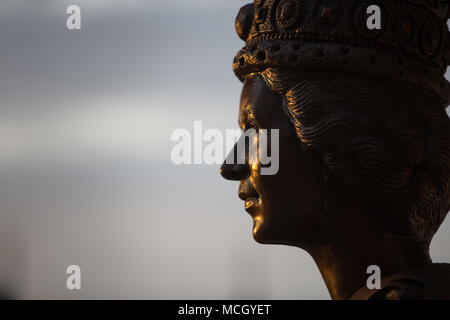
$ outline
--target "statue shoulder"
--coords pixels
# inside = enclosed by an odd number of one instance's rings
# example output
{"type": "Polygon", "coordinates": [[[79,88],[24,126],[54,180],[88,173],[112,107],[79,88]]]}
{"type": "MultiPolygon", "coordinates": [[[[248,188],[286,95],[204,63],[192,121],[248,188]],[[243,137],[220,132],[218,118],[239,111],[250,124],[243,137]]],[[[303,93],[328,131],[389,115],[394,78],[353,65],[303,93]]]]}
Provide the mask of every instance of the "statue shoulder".
{"type": "Polygon", "coordinates": [[[450,264],[429,264],[415,269],[404,271],[381,280],[381,289],[377,290],[370,290],[365,287],[360,289],[353,295],[351,299],[362,300],[450,300],[450,264]]]}

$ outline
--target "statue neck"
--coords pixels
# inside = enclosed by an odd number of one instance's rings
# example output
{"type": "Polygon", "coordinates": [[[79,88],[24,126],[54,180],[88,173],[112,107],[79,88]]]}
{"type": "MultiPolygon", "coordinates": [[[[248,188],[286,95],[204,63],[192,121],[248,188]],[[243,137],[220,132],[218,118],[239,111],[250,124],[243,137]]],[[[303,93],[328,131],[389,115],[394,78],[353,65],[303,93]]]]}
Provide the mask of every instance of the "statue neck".
{"type": "Polygon", "coordinates": [[[429,253],[429,242],[419,242],[411,238],[397,236],[386,232],[379,222],[374,221],[373,217],[377,212],[370,213],[365,209],[368,205],[363,203],[343,189],[333,188],[327,197],[331,210],[327,213],[320,213],[322,229],[320,233],[320,242],[306,246],[300,246],[310,254],[316,263],[320,271],[332,298],[336,300],[348,299],[361,288],[367,286],[367,281],[374,271],[367,273],[369,267],[374,265],[380,268],[380,279],[420,266],[432,263],[429,253]]]}
{"type": "Polygon", "coordinates": [[[418,266],[432,263],[429,253],[429,244],[422,243],[418,243],[412,240],[403,239],[396,237],[381,237],[373,234],[372,233],[343,235],[341,242],[325,245],[316,246],[307,250],[311,255],[315,261],[320,271],[333,300],[349,299],[357,290],[367,285],[367,280],[373,273],[367,273],[367,268],[372,265],[378,266],[381,271],[380,277],[383,278],[393,275],[399,272],[411,269],[418,266]]]}

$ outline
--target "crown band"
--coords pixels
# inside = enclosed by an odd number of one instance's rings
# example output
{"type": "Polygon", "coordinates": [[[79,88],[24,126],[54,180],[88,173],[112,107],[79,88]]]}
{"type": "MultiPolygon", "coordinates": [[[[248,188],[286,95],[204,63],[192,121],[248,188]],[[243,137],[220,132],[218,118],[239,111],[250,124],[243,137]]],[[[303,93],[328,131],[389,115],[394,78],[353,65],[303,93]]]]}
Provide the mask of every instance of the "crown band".
{"type": "Polygon", "coordinates": [[[437,0],[411,0],[407,1],[387,0],[362,1],[352,0],[256,0],[254,4],[245,6],[237,17],[236,26],[239,35],[246,41],[246,45],[236,56],[233,65],[236,74],[242,81],[246,74],[263,70],[269,67],[285,67],[291,69],[319,69],[349,72],[390,81],[400,81],[418,88],[440,98],[446,102],[450,102],[450,85],[444,77],[449,59],[447,41],[449,37],[446,23],[448,6],[437,0]],[[368,6],[376,4],[381,8],[382,29],[369,30],[366,25],[366,10],[368,6]]]}

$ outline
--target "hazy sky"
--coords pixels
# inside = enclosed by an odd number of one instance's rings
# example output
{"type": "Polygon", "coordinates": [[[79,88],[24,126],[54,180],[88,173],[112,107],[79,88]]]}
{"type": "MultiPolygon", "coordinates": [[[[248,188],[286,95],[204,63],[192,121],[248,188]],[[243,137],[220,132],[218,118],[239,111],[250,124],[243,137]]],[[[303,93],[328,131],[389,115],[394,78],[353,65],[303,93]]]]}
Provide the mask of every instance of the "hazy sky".
{"type": "MultiPolygon", "coordinates": [[[[82,31],[68,31],[65,26],[66,8],[75,1],[31,0],[2,0],[0,7],[0,70],[0,91],[2,99],[0,110],[0,195],[0,271],[6,286],[19,297],[32,298],[169,298],[173,299],[220,298],[257,298],[328,299],[328,294],[317,269],[309,256],[299,249],[277,246],[262,246],[253,242],[251,234],[252,223],[237,195],[237,184],[223,180],[218,173],[218,166],[175,166],[170,162],[171,132],[178,128],[192,129],[195,120],[203,120],[205,128],[237,128],[237,112],[241,83],[234,77],[231,67],[233,56],[242,45],[234,31],[234,19],[244,0],[168,0],[152,1],[84,0],[75,2],[82,8],[82,31]],[[65,287],[65,267],[77,263],[82,269],[83,289],[79,292],[68,292],[65,287]]],[[[433,243],[432,254],[439,261],[449,261],[450,224],[447,220],[433,243]]]]}

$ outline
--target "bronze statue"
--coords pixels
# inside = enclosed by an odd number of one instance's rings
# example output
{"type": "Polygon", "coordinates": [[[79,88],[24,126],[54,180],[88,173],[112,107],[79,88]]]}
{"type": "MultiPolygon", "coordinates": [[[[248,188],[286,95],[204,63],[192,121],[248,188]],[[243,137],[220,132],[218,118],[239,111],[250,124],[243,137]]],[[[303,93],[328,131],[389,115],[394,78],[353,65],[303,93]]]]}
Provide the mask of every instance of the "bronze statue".
{"type": "Polygon", "coordinates": [[[450,40],[447,24],[449,10],[446,2],[437,0],[258,0],[242,8],[236,19],[236,31],[246,45],[234,58],[233,69],[243,85],[238,123],[242,129],[279,129],[279,172],[273,176],[259,174],[260,165],[223,163],[221,175],[228,180],[240,180],[239,194],[254,222],[253,236],[261,244],[279,244],[301,247],[314,258],[333,299],[450,299],[450,264],[433,264],[429,254],[430,242],[450,209],[450,120],[445,110],[450,101],[450,84],[443,77],[450,60],[450,40]],[[371,289],[367,287],[367,268],[372,265],[380,266],[382,277],[381,288],[371,289]],[[381,29],[369,29],[366,22],[371,4],[380,7],[381,29]]]}

